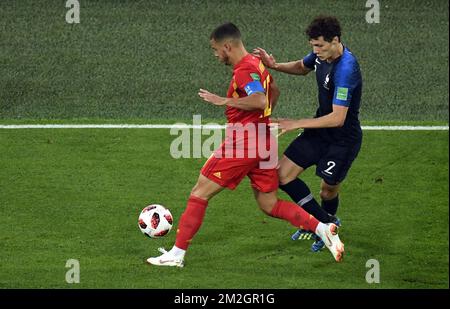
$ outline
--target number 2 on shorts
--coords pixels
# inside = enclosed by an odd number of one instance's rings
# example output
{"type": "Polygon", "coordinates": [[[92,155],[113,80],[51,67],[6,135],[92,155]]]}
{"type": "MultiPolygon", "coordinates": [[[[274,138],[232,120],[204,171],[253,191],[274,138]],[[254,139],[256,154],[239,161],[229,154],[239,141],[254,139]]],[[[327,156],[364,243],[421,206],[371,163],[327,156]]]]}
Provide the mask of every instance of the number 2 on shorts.
{"type": "Polygon", "coordinates": [[[331,175],[334,173],[330,171],[335,167],[336,163],[333,161],[328,161],[327,164],[327,166],[330,166],[325,170],[324,171],[324,172],[330,175],[331,175]]]}

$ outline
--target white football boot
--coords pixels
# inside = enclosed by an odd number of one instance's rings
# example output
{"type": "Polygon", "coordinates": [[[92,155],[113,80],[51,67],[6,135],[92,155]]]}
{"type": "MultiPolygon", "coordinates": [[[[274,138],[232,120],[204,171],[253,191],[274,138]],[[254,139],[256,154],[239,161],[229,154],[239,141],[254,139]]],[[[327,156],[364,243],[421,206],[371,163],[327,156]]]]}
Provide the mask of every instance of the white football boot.
{"type": "Polygon", "coordinates": [[[183,267],[184,265],[184,258],[182,257],[177,257],[169,251],[167,251],[163,248],[158,248],[158,252],[159,250],[163,254],[158,257],[151,257],[146,260],[147,263],[152,265],[163,266],[168,266],[183,267]]]}
{"type": "Polygon", "coordinates": [[[320,222],[316,229],[316,234],[324,241],[325,245],[332,253],[334,258],[337,262],[341,262],[343,260],[344,250],[344,245],[341,241],[337,233],[338,227],[333,223],[324,224],[320,222]]]}

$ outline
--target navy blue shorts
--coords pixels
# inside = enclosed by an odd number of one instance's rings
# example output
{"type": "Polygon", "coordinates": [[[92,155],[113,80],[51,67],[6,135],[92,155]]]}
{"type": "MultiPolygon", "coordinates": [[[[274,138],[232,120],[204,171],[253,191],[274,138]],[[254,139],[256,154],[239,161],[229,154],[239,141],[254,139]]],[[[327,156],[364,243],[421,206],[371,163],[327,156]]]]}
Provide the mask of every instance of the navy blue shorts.
{"type": "Polygon", "coordinates": [[[313,165],[316,165],[316,175],[322,178],[328,185],[335,185],[342,182],[345,178],[350,168],[352,163],[359,153],[361,146],[361,141],[354,144],[342,143],[331,143],[323,139],[319,132],[311,129],[300,134],[288,147],[283,154],[296,164],[304,169],[306,169],[313,165]]]}

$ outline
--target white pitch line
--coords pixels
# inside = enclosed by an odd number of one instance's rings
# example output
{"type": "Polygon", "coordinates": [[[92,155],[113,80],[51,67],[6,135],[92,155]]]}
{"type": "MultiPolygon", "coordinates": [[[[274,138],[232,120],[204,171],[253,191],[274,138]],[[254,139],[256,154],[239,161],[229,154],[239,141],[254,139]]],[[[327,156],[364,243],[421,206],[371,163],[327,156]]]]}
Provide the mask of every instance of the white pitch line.
{"type": "Polygon", "coordinates": [[[0,129],[173,129],[203,129],[223,129],[226,127],[223,125],[198,125],[176,124],[110,124],[39,124],[37,125],[0,125],[0,129]]]}
{"type": "MultiPolygon", "coordinates": [[[[177,124],[32,124],[16,125],[13,124],[9,125],[0,125],[0,129],[173,129],[224,129],[226,125],[199,125],[177,124]]],[[[450,126],[362,126],[362,130],[376,130],[399,131],[448,131],[450,126]]]]}
{"type": "Polygon", "coordinates": [[[362,126],[363,131],[364,130],[378,130],[399,131],[425,131],[434,130],[443,131],[447,131],[449,130],[449,126],[362,126]]]}

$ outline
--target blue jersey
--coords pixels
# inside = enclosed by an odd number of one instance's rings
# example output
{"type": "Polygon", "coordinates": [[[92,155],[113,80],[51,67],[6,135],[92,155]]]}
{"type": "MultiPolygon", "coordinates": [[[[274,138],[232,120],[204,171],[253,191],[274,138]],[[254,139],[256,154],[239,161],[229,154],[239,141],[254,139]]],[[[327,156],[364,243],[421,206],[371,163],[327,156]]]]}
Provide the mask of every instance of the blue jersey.
{"type": "Polygon", "coordinates": [[[349,107],[343,127],[335,128],[313,129],[319,131],[322,136],[331,143],[356,143],[361,141],[362,137],[362,132],[358,118],[361,98],[362,86],[362,79],[359,65],[356,58],[348,49],[344,47],[343,55],[336,59],[332,62],[322,61],[312,52],[306,56],[303,60],[305,67],[315,70],[318,87],[319,108],[317,110],[315,117],[320,117],[328,114],[332,112],[334,104],[349,107]]]}

